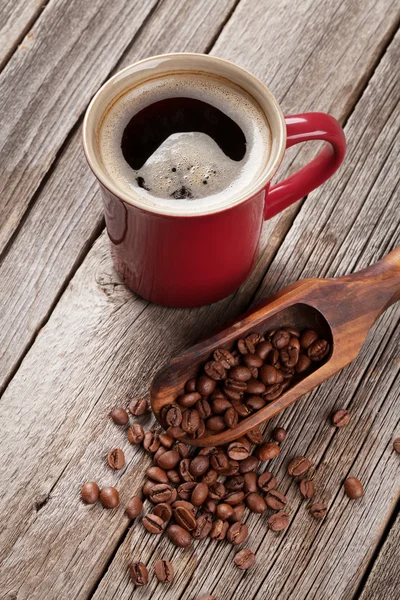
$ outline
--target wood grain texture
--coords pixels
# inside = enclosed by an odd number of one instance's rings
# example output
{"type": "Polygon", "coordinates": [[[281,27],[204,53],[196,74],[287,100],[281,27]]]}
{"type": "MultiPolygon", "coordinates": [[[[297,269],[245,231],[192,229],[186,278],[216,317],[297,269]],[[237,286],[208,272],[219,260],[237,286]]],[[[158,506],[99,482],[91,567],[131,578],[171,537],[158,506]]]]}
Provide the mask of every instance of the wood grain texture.
{"type": "MultiPolygon", "coordinates": [[[[224,30],[213,51],[217,55],[239,62],[264,80],[282,102],[285,112],[297,112],[301,110],[332,110],[339,119],[345,119],[358,91],[370,74],[377,53],[393,29],[397,14],[392,2],[388,0],[349,3],[325,2],[279,3],[279,8],[267,1],[255,3],[242,0],[224,30]],[[280,43],[281,31],[285,30],[285,44],[280,43]],[[343,55],[343,47],[355,46],[343,55]],[[287,31],[287,22],[295,24],[287,31]]],[[[90,246],[102,222],[102,209],[94,181],[82,155],[79,130],[71,139],[27,217],[0,269],[0,277],[10,299],[0,316],[0,390],[4,387],[62,290],[65,283],[90,246]]],[[[150,54],[175,50],[204,51],[235,4],[213,0],[212,4],[201,2],[179,4],[173,1],[162,3],[119,67],[150,54]]],[[[289,226],[295,213],[290,209],[264,225],[260,254],[256,268],[238,293],[233,295],[229,305],[233,315],[245,310],[289,226]]],[[[310,144],[291,149],[286,164],[279,172],[282,177],[303,165],[316,149],[310,144]]]]}
{"type": "Polygon", "coordinates": [[[11,55],[40,14],[47,2],[46,0],[3,0],[0,6],[0,70],[11,55]]]}
{"type": "Polygon", "coordinates": [[[0,134],[0,161],[2,168],[0,183],[0,254],[10,239],[19,223],[32,197],[57,154],[62,144],[96,90],[108,75],[158,0],[133,1],[121,0],[112,3],[102,0],[83,3],[79,0],[53,0],[37,21],[0,76],[0,112],[2,119],[0,134]]]}
{"type": "Polygon", "coordinates": [[[400,586],[399,559],[400,529],[400,514],[399,514],[386,539],[372,568],[372,570],[360,596],[360,600],[380,600],[384,598],[387,600],[396,600],[398,597],[400,586]]]}
{"type": "MultiPolygon", "coordinates": [[[[127,394],[144,394],[153,374],[164,360],[234,315],[237,308],[231,297],[215,305],[190,311],[165,309],[147,303],[127,291],[113,271],[104,233],[87,256],[1,399],[2,448],[7,452],[0,464],[0,479],[8,483],[0,489],[1,512],[8,529],[0,533],[0,549],[4,558],[0,573],[0,589],[19,598],[86,598],[94,590],[109,558],[129,526],[121,508],[111,513],[79,504],[79,484],[88,479],[97,479],[100,485],[115,483],[121,491],[122,505],[139,487],[148,462],[141,453],[127,445],[122,432],[104,417],[113,406],[126,401],[127,394]],[[110,473],[103,460],[107,449],[120,445],[127,453],[127,469],[122,473],[110,473]]],[[[282,588],[297,598],[331,599],[333,589],[338,598],[347,598],[356,587],[399,491],[396,484],[400,465],[390,449],[393,433],[398,430],[398,399],[399,348],[398,307],[394,307],[377,322],[359,358],[342,373],[281,415],[280,421],[290,432],[280,457],[271,467],[278,475],[282,491],[288,490],[292,523],[284,536],[266,535],[265,519],[250,516],[251,541],[260,556],[254,581],[231,568],[232,548],[207,541],[186,552],[173,550],[166,539],[154,539],[134,522],[95,593],[94,598],[190,598],[216,589],[218,598],[277,598],[282,588]],[[305,452],[318,464],[319,498],[327,502],[331,511],[325,523],[309,521],[294,484],[283,475],[288,457],[305,452]],[[164,556],[175,557],[177,578],[170,588],[152,583],[145,590],[133,591],[126,572],[127,561],[136,555],[149,562],[164,556]],[[354,504],[345,499],[339,484],[349,472],[365,481],[366,498],[354,504]],[[333,407],[349,406],[353,419],[346,429],[338,432],[331,427],[327,418],[333,407]]],[[[398,176],[395,165],[400,115],[396,109],[393,65],[398,61],[398,40],[394,41],[347,125],[352,173],[345,171],[316,195],[321,211],[311,230],[301,214],[316,201],[310,195],[292,229],[298,246],[289,235],[271,270],[270,288],[291,260],[291,278],[300,277],[308,262],[308,243],[318,248],[317,231],[324,250],[317,264],[311,262],[313,276],[333,275],[376,260],[398,242],[398,218],[394,194],[398,176]],[[379,194],[377,199],[374,189],[361,191],[358,184],[368,178],[372,163],[378,172],[379,194]],[[328,269],[329,257],[341,259],[328,269]],[[352,210],[357,217],[349,228],[352,210]],[[330,231],[331,219],[337,229],[330,231]]]]}

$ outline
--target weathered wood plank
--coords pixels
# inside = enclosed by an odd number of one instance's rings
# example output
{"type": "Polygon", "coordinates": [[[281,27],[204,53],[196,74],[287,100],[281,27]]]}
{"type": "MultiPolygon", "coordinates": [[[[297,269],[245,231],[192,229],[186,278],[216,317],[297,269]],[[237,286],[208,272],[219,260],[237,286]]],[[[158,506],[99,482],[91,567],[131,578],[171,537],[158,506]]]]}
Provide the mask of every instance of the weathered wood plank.
{"type": "MultiPolygon", "coordinates": [[[[293,4],[289,2],[279,3],[279,7],[267,2],[251,3],[247,1],[239,5],[222,35],[224,42],[218,41],[213,53],[234,60],[247,67],[269,84],[287,112],[311,109],[327,110],[331,108],[340,119],[344,120],[357,93],[372,69],[376,54],[392,30],[396,17],[395,8],[389,0],[368,0],[367,4],[331,2],[293,4]],[[296,22],[296,27],[285,35],[285,44],[279,43],[288,22],[296,22]],[[263,53],[254,51],[254,42],[263,39],[263,53]],[[343,46],[354,45],[354,51],[343,54],[343,46]]],[[[102,222],[102,211],[96,190],[81,151],[80,131],[71,140],[23,225],[0,269],[0,278],[11,299],[0,315],[0,390],[4,387],[24,353],[49,313],[64,285],[86,252],[102,222]]],[[[168,3],[156,11],[149,27],[141,34],[121,66],[147,55],[170,50],[205,50],[220,23],[234,6],[231,1],[224,3],[215,0],[207,11],[202,3],[168,3]],[[182,29],[185,19],[189,19],[186,29],[182,29]],[[184,38],[178,31],[185,31],[184,38]]],[[[294,213],[290,210],[264,225],[260,257],[253,273],[240,292],[231,298],[231,314],[236,314],[247,306],[288,228],[294,213]]],[[[301,149],[292,149],[290,171],[304,163],[315,150],[306,145],[301,149]]]]}
{"type": "Polygon", "coordinates": [[[135,1],[119,0],[112,3],[102,0],[84,3],[79,0],[54,0],[41,15],[0,76],[0,112],[2,119],[0,134],[0,161],[2,168],[0,183],[0,254],[15,231],[30,201],[64,141],[94,93],[110,72],[148,15],[156,4],[157,0],[135,1]]]}
{"type": "Polygon", "coordinates": [[[370,574],[360,596],[360,600],[380,600],[384,598],[387,600],[397,600],[399,594],[400,584],[399,559],[400,529],[400,513],[394,524],[391,528],[387,538],[373,566],[370,574]]]}
{"type": "MultiPolygon", "coordinates": [[[[9,531],[0,534],[0,547],[5,557],[0,575],[1,589],[30,598],[66,597],[65,584],[68,580],[68,598],[86,597],[104,568],[106,560],[128,525],[122,510],[106,513],[96,506],[91,509],[78,504],[79,483],[94,476],[100,484],[117,483],[124,503],[138,488],[148,461],[121,441],[121,431],[103,420],[111,406],[130,392],[143,394],[154,371],[169,356],[235,313],[230,298],[212,307],[193,310],[170,310],[151,305],[129,293],[113,273],[104,234],[96,243],[69,286],[2,398],[0,415],[3,447],[10,453],[0,462],[0,477],[9,484],[1,487],[1,507],[9,531]],[[113,445],[122,445],[126,451],[129,466],[123,474],[110,473],[104,463],[104,453],[113,445]],[[49,499],[38,512],[34,504],[49,499]]],[[[251,539],[259,548],[260,561],[253,581],[228,567],[225,559],[233,553],[230,547],[207,542],[188,552],[176,552],[178,577],[171,588],[153,587],[133,593],[126,574],[126,562],[133,554],[154,559],[172,551],[166,540],[151,539],[134,523],[94,596],[98,598],[175,597],[191,598],[206,585],[213,585],[222,598],[245,597],[251,584],[254,598],[256,584],[272,598],[282,588],[300,587],[299,597],[310,597],[310,580],[321,586],[320,600],[333,587],[351,589],[360,577],[366,560],[365,545],[374,545],[398,490],[394,487],[400,464],[386,454],[393,433],[398,397],[398,363],[399,331],[396,327],[397,306],[380,319],[357,361],[344,372],[286,412],[279,420],[291,431],[280,458],[272,465],[289,494],[292,515],[305,513],[294,485],[282,475],[288,457],[304,451],[319,464],[320,495],[331,507],[326,525],[295,518],[286,536],[265,535],[265,520],[250,516],[251,539]],[[338,490],[343,477],[351,470],[366,481],[367,498],[352,506],[338,490]],[[354,418],[346,429],[336,433],[326,420],[334,404],[350,406],[354,418]],[[347,540],[350,548],[336,553],[336,535],[347,540]],[[361,520],[368,523],[366,530],[357,528],[361,520]],[[331,562],[321,552],[327,545],[331,562]],[[312,541],[322,536],[316,551],[312,541]]],[[[399,217],[393,194],[397,180],[394,165],[399,121],[393,79],[398,53],[398,40],[394,41],[348,124],[352,173],[346,171],[316,196],[324,209],[308,235],[311,242],[317,231],[331,243],[312,275],[323,274],[328,257],[341,255],[341,262],[327,274],[349,269],[355,264],[373,261],[397,242],[399,217]],[[379,173],[379,195],[371,206],[372,191],[357,184],[369,175],[372,160],[379,173]],[[367,245],[364,233],[377,213],[380,217],[367,245]],[[327,229],[334,216],[342,215],[334,239],[327,229]],[[352,230],[348,230],[349,206],[357,218],[352,230]],[[371,112],[378,118],[364,119],[371,112]]],[[[304,271],[300,241],[297,254],[289,236],[281,251],[290,249],[293,279],[304,271]]],[[[315,202],[310,195],[300,214],[315,202]]],[[[298,237],[306,245],[306,235],[298,237]]]]}
{"type": "Polygon", "coordinates": [[[4,0],[0,5],[0,70],[16,48],[18,44],[29,30],[46,4],[48,0],[4,0]]]}

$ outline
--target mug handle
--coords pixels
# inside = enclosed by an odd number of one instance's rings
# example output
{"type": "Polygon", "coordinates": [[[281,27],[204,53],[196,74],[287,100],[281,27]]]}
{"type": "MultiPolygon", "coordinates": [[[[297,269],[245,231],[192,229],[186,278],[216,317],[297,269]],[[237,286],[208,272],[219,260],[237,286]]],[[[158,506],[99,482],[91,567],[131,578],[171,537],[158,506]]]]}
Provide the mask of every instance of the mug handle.
{"type": "Polygon", "coordinates": [[[302,142],[313,140],[321,140],[329,142],[310,163],[286,179],[271,187],[267,193],[264,215],[265,220],[271,218],[290,205],[308,194],[333,175],[343,160],[346,149],[346,143],[343,129],[337,120],[330,115],[319,112],[311,112],[285,117],[287,132],[287,139],[286,148],[302,142]]]}

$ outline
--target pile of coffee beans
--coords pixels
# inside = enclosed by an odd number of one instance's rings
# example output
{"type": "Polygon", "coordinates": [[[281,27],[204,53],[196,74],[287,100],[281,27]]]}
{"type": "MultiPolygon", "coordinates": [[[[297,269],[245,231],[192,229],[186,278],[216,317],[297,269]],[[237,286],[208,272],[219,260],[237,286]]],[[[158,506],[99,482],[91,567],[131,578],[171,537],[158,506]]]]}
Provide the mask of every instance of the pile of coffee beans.
{"type": "Polygon", "coordinates": [[[237,340],[236,348],[231,351],[224,348],[217,349],[205,364],[201,374],[196,378],[191,378],[186,382],[184,392],[172,403],[165,405],[160,413],[168,435],[175,439],[181,439],[186,436],[193,439],[203,437],[236,427],[240,421],[279,397],[287,389],[313,370],[329,353],[330,345],[313,330],[300,331],[294,328],[289,327],[267,332],[264,336],[253,332],[245,338],[237,340]]]}

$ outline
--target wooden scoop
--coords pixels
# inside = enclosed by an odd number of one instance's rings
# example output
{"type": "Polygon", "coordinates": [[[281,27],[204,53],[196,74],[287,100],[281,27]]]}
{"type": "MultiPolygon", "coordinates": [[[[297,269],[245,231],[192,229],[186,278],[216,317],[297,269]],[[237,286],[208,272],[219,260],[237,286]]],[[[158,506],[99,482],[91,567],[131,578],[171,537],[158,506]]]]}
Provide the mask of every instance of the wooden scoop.
{"type": "Polygon", "coordinates": [[[351,362],[358,354],[370,328],[385,309],[400,299],[400,246],[375,264],[352,275],[333,279],[305,279],[290,285],[269,298],[222,331],[196,345],[174,358],[158,373],[153,381],[150,392],[152,409],[162,426],[166,427],[159,414],[164,405],[174,402],[184,391],[185,381],[198,375],[201,368],[217,348],[233,349],[235,341],[253,332],[263,334],[267,331],[289,326],[301,329],[314,329],[331,344],[331,350],[325,362],[286,391],[278,398],[240,422],[235,428],[196,439],[183,438],[183,441],[193,446],[212,446],[228,443],[263,423],[290,405],[351,362]]]}

